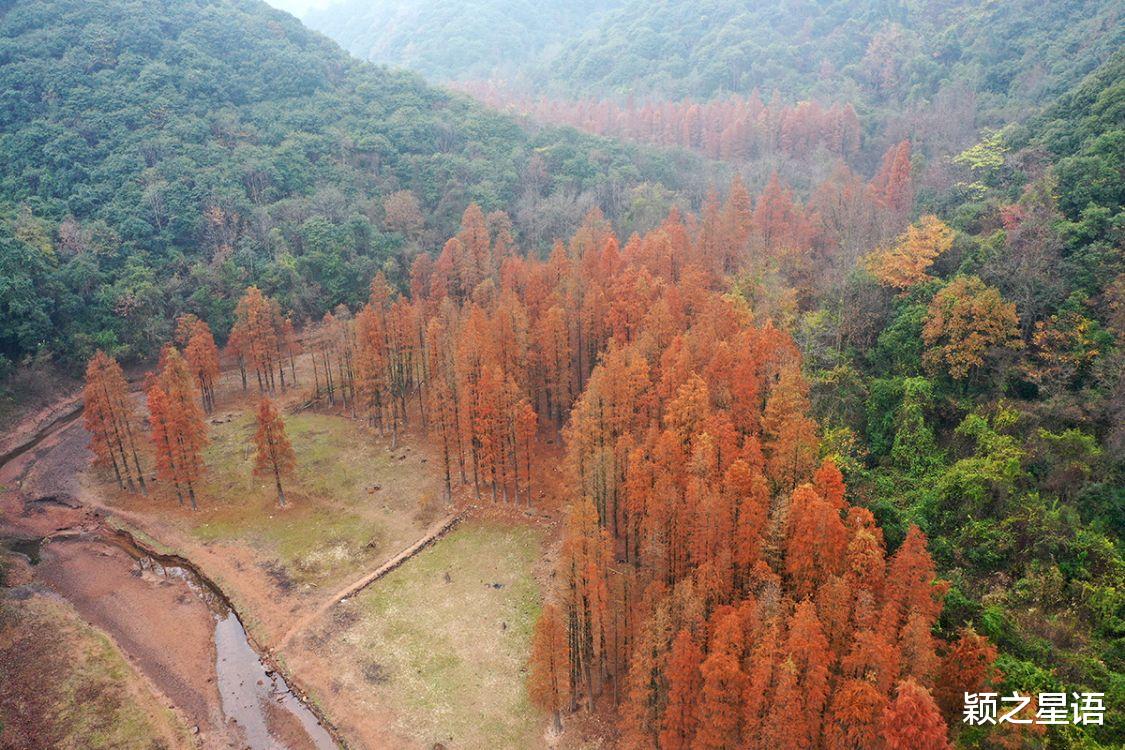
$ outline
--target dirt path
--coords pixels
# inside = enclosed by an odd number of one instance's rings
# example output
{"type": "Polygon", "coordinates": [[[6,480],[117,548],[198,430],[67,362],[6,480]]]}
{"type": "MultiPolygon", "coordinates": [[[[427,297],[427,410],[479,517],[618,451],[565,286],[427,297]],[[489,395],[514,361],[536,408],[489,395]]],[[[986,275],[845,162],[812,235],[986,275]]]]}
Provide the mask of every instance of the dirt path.
{"type": "Polygon", "coordinates": [[[280,652],[291,642],[293,638],[326,613],[341,600],[352,596],[395,569],[412,557],[450,531],[461,519],[461,513],[454,513],[439,521],[429,528],[423,536],[377,568],[349,584],[332,595],[320,605],[299,619],[282,637],[275,648],[280,652]]]}

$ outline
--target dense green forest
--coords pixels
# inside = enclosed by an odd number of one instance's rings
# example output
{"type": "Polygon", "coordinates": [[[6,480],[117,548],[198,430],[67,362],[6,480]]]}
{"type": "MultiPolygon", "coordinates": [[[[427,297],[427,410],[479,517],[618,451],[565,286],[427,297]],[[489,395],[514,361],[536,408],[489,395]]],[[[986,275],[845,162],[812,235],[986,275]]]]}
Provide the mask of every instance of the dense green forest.
{"type": "Polygon", "coordinates": [[[560,55],[552,68],[567,72],[567,83],[577,90],[592,85],[617,93],[704,97],[725,91],[778,90],[787,98],[842,99],[874,106],[932,96],[944,85],[956,84],[1002,103],[1031,101],[1060,92],[1060,87],[1082,75],[1120,43],[1120,7],[1111,2],[876,2],[742,3],[731,0],[711,0],[693,4],[636,1],[618,8],[594,31],[560,55]]]}
{"type": "MultiPolygon", "coordinates": [[[[984,141],[961,156],[965,179],[921,210],[937,210],[957,230],[952,248],[934,262],[934,276],[900,291],[890,290],[861,269],[847,281],[835,302],[827,298],[798,323],[819,418],[845,459],[850,490],[877,515],[893,546],[912,522],[927,532],[939,569],[952,583],[942,621],[947,628],[968,621],[1001,647],[1000,666],[1008,689],[1049,690],[1055,685],[1107,691],[1107,703],[1121,705],[1125,698],[1125,566],[1120,530],[1125,529],[1125,259],[1122,253],[1125,222],[1125,55],[1120,53],[1037,116],[984,141]],[[955,299],[962,310],[943,317],[944,326],[968,325],[985,338],[990,296],[1008,303],[1012,340],[990,339],[971,368],[956,368],[956,354],[932,326],[936,313],[955,299]]],[[[1120,714],[1098,730],[1059,729],[1051,731],[1049,747],[1117,747],[1125,734],[1120,714]]]]}
{"type": "Polygon", "coordinates": [[[997,128],[1032,117],[1108,59],[1125,41],[1120,4],[1101,0],[1093,2],[855,2],[838,0],[797,3],[631,1],[600,4],[598,13],[586,13],[585,3],[559,2],[535,13],[507,0],[482,0],[470,4],[410,3],[408,13],[396,3],[341,0],[309,14],[307,22],[362,57],[419,71],[435,82],[448,82],[493,106],[528,116],[528,121],[572,125],[588,132],[667,146],[703,145],[701,152],[715,159],[723,136],[754,131],[775,143],[764,149],[757,142],[736,158],[750,187],[761,188],[775,170],[799,190],[823,178],[837,155],[809,147],[778,149],[790,119],[814,127],[819,112],[848,106],[857,114],[861,134],[859,150],[846,158],[851,168],[873,174],[884,152],[905,138],[923,167],[916,176],[920,190],[939,192],[948,188],[946,159],[973,144],[982,128],[997,128]],[[757,116],[759,100],[767,103],[766,113],[757,116]]]}
{"type": "Polygon", "coordinates": [[[227,331],[238,291],[255,282],[279,297],[300,319],[316,318],[339,303],[357,304],[379,268],[401,283],[412,254],[448,237],[468,202],[476,201],[487,210],[508,209],[520,235],[538,245],[570,231],[593,204],[616,218],[628,212],[634,186],[649,180],[677,189],[692,181],[690,162],[563,130],[525,128],[464,98],[429,88],[416,76],[361,64],[287,15],[253,0],[115,0],[95,3],[61,0],[49,2],[6,2],[0,10],[0,307],[0,372],[36,353],[51,353],[68,365],[83,362],[97,346],[130,359],[155,353],[176,315],[188,309],[227,331]]]}
{"type": "Polygon", "coordinates": [[[923,102],[945,89],[958,96],[979,95],[983,109],[1007,120],[1055,97],[1093,69],[1124,41],[1119,3],[1070,0],[1000,2],[823,0],[795,3],[718,0],[684,3],[673,0],[627,0],[598,4],[601,14],[591,14],[587,2],[555,2],[529,12],[525,4],[496,0],[452,4],[437,2],[410,3],[410,13],[402,12],[403,3],[348,0],[309,14],[308,23],[338,40],[353,53],[380,62],[412,68],[438,80],[501,76],[541,93],[580,98],[595,96],[677,99],[777,91],[787,100],[849,101],[865,110],[898,108],[905,102],[923,102]],[[501,23],[481,23],[482,19],[502,19],[501,23]]]}

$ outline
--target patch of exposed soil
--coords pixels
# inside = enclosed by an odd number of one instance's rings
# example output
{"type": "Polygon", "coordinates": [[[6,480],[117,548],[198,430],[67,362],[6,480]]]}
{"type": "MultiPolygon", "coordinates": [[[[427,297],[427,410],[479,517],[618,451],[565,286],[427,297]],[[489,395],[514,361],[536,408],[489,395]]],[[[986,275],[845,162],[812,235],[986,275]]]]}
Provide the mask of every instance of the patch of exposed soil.
{"type": "Polygon", "coordinates": [[[0,740],[2,750],[34,750],[67,747],[111,747],[116,750],[187,749],[195,746],[182,714],[165,708],[166,699],[126,663],[120,652],[94,628],[83,622],[69,604],[38,583],[0,591],[0,740]]]}
{"type": "Polygon", "coordinates": [[[214,623],[210,610],[181,580],[141,572],[131,557],[115,546],[97,540],[63,539],[44,544],[35,576],[72,603],[84,619],[110,634],[120,647],[170,700],[188,717],[189,722],[200,727],[205,747],[239,747],[237,733],[226,726],[219,706],[213,639],[214,623]]]}

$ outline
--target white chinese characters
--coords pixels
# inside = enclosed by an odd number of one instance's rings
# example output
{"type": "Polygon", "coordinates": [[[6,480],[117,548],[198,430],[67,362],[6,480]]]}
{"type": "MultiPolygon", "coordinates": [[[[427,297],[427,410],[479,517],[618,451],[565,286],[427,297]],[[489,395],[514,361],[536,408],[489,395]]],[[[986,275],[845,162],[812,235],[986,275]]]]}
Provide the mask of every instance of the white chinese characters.
{"type": "Polygon", "coordinates": [[[1002,723],[1056,725],[1068,724],[1081,725],[1103,725],[1105,712],[1104,693],[1096,692],[1080,693],[1050,692],[1038,693],[1035,705],[1034,719],[1026,709],[1032,704],[1032,696],[1013,691],[1010,696],[990,692],[964,693],[963,722],[970,725],[978,726],[1002,723]]]}

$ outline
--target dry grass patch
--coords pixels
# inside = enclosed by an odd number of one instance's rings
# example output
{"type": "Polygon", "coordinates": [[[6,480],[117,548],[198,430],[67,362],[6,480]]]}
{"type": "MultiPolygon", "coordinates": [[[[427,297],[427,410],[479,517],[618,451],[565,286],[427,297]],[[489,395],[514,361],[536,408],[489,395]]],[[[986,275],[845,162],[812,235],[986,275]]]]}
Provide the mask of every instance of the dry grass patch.
{"type": "Polygon", "coordinates": [[[338,605],[311,640],[320,641],[322,653],[338,668],[341,694],[373,696],[396,716],[395,731],[428,747],[437,741],[456,748],[532,747],[538,745],[543,724],[527,700],[524,678],[532,625],[540,607],[541,593],[532,573],[542,553],[543,531],[532,527],[487,521],[469,521],[346,603],[338,605]]]}
{"type": "Polygon", "coordinates": [[[150,750],[154,748],[189,748],[193,746],[186,728],[174,713],[166,708],[129,665],[109,638],[101,631],[83,622],[68,603],[50,595],[32,594],[28,598],[0,600],[0,731],[0,748],[38,747],[128,750],[150,750]]]}
{"type": "Polygon", "coordinates": [[[296,476],[286,482],[287,508],[278,508],[273,480],[253,476],[255,419],[249,403],[237,407],[220,410],[208,419],[209,445],[205,452],[206,474],[197,492],[200,509],[196,513],[178,505],[165,486],[148,497],[127,496],[115,489],[105,471],[90,469],[88,485],[116,506],[170,524],[202,544],[248,546],[264,569],[283,587],[312,588],[334,586],[380,564],[413,542],[442,511],[440,484],[424,447],[410,439],[391,452],[388,440],[354,419],[308,411],[285,415],[287,431],[297,457],[296,476]]]}

